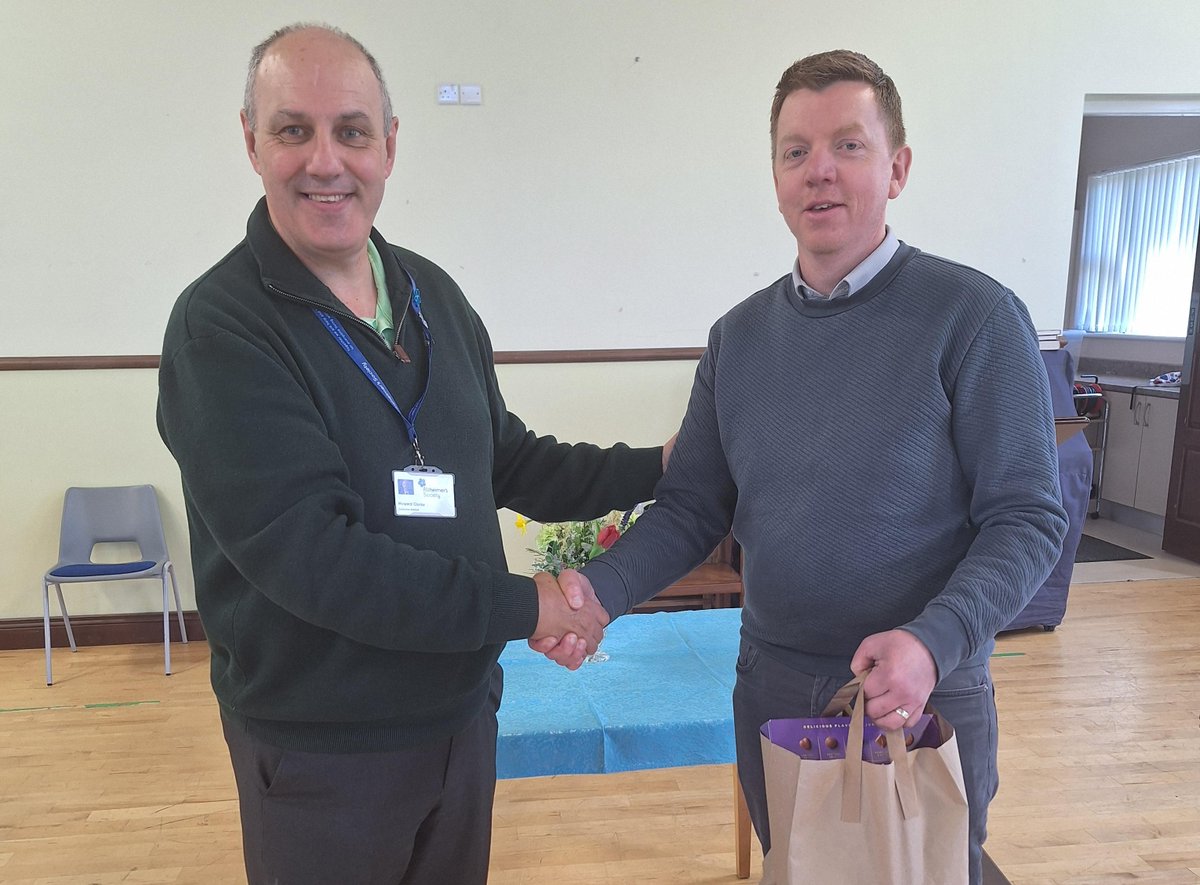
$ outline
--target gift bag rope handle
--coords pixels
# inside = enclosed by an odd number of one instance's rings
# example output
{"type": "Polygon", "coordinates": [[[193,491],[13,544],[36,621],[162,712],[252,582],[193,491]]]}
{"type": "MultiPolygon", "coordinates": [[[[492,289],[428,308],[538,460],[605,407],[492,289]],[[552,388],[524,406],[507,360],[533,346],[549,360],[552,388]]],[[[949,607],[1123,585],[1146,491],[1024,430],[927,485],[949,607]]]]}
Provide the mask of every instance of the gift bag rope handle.
{"type": "MultiPolygon", "coordinates": [[[[862,768],[870,763],[864,762],[862,758],[864,736],[865,698],[862,681],[866,674],[860,674],[840,690],[827,707],[827,713],[845,690],[854,686],[854,701],[843,763],[842,804],[841,818],[843,822],[856,823],[861,821],[862,768]]],[[[894,779],[904,818],[909,820],[919,816],[914,779],[902,729],[885,730],[888,751],[894,770],[894,779]]]]}

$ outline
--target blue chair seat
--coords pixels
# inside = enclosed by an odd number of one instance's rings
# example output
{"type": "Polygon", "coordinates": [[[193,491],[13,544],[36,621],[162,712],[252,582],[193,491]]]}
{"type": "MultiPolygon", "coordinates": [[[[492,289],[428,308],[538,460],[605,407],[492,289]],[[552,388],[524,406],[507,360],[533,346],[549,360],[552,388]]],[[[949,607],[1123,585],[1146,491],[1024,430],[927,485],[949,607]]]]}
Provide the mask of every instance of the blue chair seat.
{"type": "Polygon", "coordinates": [[[119,563],[87,563],[62,566],[53,570],[49,573],[51,577],[67,578],[76,577],[98,577],[122,574],[129,574],[147,570],[156,566],[156,561],[146,561],[119,563]]]}

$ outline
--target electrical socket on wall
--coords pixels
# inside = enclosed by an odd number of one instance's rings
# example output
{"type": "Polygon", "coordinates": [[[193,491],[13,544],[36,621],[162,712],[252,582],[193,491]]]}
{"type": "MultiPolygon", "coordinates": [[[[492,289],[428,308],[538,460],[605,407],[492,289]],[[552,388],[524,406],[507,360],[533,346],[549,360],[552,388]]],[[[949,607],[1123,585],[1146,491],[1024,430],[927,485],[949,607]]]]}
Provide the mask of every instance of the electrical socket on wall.
{"type": "Polygon", "coordinates": [[[437,100],[438,104],[459,104],[459,88],[457,84],[440,84],[437,88],[437,100]]]}

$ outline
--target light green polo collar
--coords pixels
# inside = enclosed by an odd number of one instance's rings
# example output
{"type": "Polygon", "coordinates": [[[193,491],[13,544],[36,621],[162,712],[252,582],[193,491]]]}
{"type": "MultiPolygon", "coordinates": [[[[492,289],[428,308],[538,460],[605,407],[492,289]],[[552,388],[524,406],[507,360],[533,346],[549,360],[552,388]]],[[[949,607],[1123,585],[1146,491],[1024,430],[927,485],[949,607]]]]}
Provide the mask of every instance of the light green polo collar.
{"type": "Polygon", "coordinates": [[[368,239],[367,246],[368,256],[376,289],[376,308],[374,318],[360,317],[360,319],[380,335],[389,348],[394,347],[396,335],[390,299],[387,289],[386,276],[381,257],[373,241],[368,239]]]}

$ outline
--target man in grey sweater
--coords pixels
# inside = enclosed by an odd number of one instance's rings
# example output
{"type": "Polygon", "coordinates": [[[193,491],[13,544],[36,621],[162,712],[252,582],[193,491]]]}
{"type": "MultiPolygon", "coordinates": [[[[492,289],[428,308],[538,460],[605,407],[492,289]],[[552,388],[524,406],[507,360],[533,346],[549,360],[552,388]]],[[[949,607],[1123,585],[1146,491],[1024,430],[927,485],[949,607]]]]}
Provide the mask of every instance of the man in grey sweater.
{"type": "MultiPolygon", "coordinates": [[[[884,728],[896,728],[931,701],[956,728],[969,800],[971,883],[980,883],[987,807],[998,786],[996,712],[988,664],[996,635],[1038,588],[1059,556],[1067,522],[1059,498],[1056,454],[1047,382],[1028,311],[1012,292],[981,273],[902,244],[885,224],[886,206],[904,189],[911,160],[894,83],[873,61],[856,53],[836,51],[803,58],[783,73],[771,113],[773,171],[779,207],[797,242],[798,258],[790,273],[732,309],[712,328],[669,469],[656,490],[657,501],[609,553],[562,579],[582,596],[593,591],[614,618],[668,585],[698,564],[731,529],[742,547],[745,600],[734,702],[739,777],[765,854],[770,841],[758,728],[767,719],[817,715],[852,672],[866,672],[866,713],[884,728]]],[[[530,643],[556,660],[573,662],[580,652],[567,640],[530,643]]]]}

